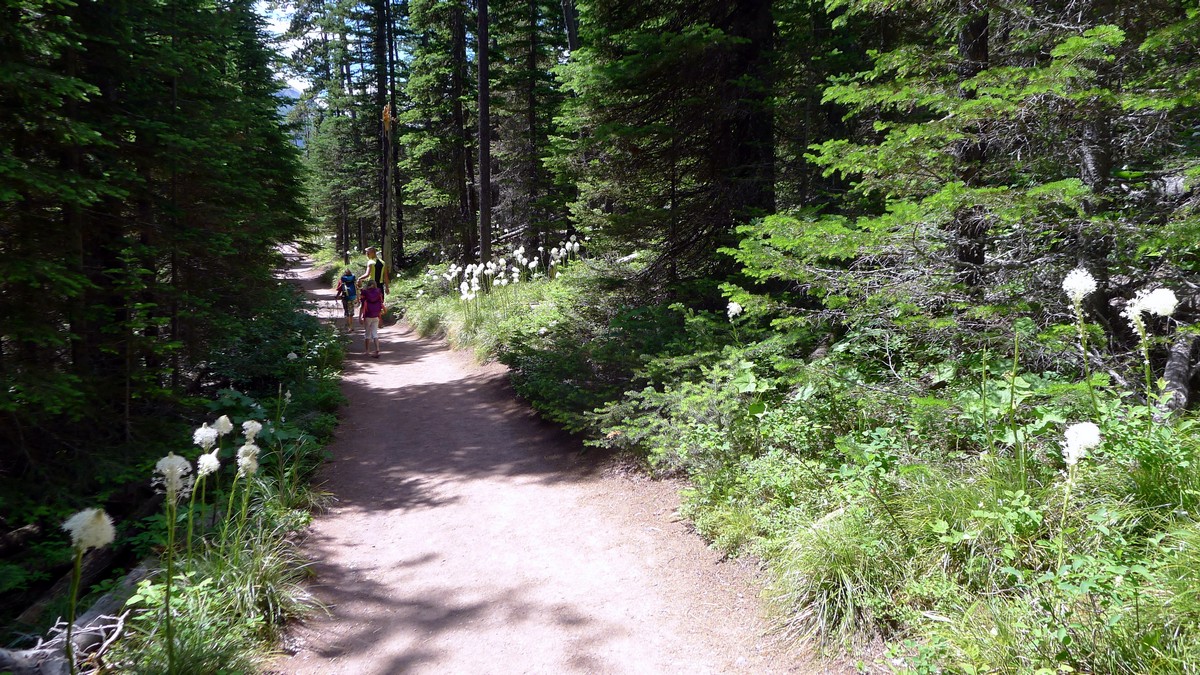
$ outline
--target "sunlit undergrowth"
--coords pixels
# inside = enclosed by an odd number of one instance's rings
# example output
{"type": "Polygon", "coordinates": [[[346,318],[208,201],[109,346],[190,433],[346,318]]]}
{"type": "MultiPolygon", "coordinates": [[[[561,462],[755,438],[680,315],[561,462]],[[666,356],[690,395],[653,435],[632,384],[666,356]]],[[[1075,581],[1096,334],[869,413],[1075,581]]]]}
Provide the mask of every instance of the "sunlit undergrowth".
{"type": "Polygon", "coordinates": [[[325,456],[323,448],[336,423],[336,413],[343,400],[338,387],[343,345],[337,336],[304,311],[297,296],[290,294],[279,304],[230,335],[211,363],[213,377],[227,384],[214,398],[192,402],[204,421],[201,427],[159,439],[157,462],[139,462],[128,471],[142,474],[137,482],[162,494],[162,510],[141,522],[116,522],[123,536],[96,545],[132,546],[134,558],[147,560],[153,569],[125,606],[125,630],[102,658],[107,672],[154,673],[220,673],[255,672],[285,622],[317,607],[303,585],[307,564],[296,548],[294,534],[305,527],[325,497],[308,483],[325,456]]]}
{"type": "Polygon", "coordinates": [[[1200,548],[1200,448],[1192,415],[1165,416],[1156,406],[1158,384],[1120,386],[1104,375],[1044,368],[1075,336],[1100,333],[1094,326],[1042,325],[1026,320],[993,323],[1003,329],[961,343],[951,325],[861,323],[832,336],[818,321],[777,320],[766,304],[699,309],[676,298],[638,297],[635,267],[588,260],[551,280],[543,278],[466,298],[432,274],[410,293],[409,318],[425,331],[444,329],[459,345],[470,345],[511,365],[517,390],[546,416],[587,435],[591,444],[639,453],[655,471],[689,477],[683,512],[702,534],[727,553],[758,555],[773,573],[766,597],[782,633],[835,650],[872,646],[876,668],[899,671],[973,673],[1078,672],[1111,673],[1192,672],[1200,667],[1200,548]]]}

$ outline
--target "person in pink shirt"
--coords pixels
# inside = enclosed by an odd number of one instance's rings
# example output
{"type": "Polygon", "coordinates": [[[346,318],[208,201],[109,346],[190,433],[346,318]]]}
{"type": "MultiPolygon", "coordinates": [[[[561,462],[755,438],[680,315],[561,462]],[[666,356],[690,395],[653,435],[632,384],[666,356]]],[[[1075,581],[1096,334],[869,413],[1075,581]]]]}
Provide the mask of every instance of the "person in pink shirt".
{"type": "Polygon", "coordinates": [[[361,293],[360,318],[365,328],[364,345],[364,351],[377,359],[380,354],[378,332],[384,305],[384,298],[383,293],[374,279],[368,279],[361,293]],[[370,347],[374,340],[374,353],[370,354],[370,347]]]}

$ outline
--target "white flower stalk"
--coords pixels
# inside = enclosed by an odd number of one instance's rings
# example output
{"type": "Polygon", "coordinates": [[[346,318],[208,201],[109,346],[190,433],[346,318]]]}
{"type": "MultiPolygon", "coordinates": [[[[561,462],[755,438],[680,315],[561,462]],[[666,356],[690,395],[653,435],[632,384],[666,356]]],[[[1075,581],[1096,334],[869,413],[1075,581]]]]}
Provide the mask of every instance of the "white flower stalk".
{"type": "Polygon", "coordinates": [[[218,433],[222,436],[226,435],[233,431],[234,427],[231,421],[227,415],[223,415],[217,419],[214,426],[218,433]]]}
{"type": "Polygon", "coordinates": [[[1126,305],[1123,314],[1130,322],[1133,328],[1140,333],[1144,332],[1144,327],[1141,323],[1141,314],[1146,313],[1157,316],[1166,317],[1172,316],[1178,304],[1178,300],[1172,289],[1160,288],[1149,292],[1139,290],[1135,295],[1126,305]]]}
{"type": "Polygon", "coordinates": [[[538,264],[537,260],[530,260],[527,265],[528,269],[531,270],[535,270],[538,264]]]}
{"type": "Polygon", "coordinates": [[[730,320],[742,314],[745,309],[740,304],[734,301],[729,301],[727,308],[727,314],[730,320]]]}
{"type": "Polygon", "coordinates": [[[1152,315],[1163,317],[1168,317],[1173,315],[1178,305],[1178,300],[1175,294],[1172,290],[1165,288],[1160,288],[1152,291],[1144,297],[1142,304],[1142,310],[1152,315]]]}
{"type": "Polygon", "coordinates": [[[1082,268],[1077,268],[1069,273],[1065,278],[1062,284],[1062,288],[1074,304],[1078,305],[1089,295],[1097,289],[1097,282],[1087,270],[1082,268]]]}
{"type": "Polygon", "coordinates": [[[1065,463],[1069,466],[1074,466],[1088,451],[1100,445],[1101,441],[1100,430],[1096,424],[1089,422],[1081,422],[1070,426],[1064,431],[1063,454],[1065,463]]]}
{"type": "Polygon", "coordinates": [[[112,519],[103,509],[89,508],[78,512],[69,518],[62,524],[62,528],[70,534],[73,546],[77,552],[83,552],[91,548],[100,548],[113,542],[115,538],[115,530],[112,519]]]}
{"type": "Polygon", "coordinates": [[[216,472],[220,466],[220,462],[217,456],[217,450],[214,450],[210,453],[202,454],[197,461],[197,474],[198,478],[203,478],[216,472]]]}
{"type": "Polygon", "coordinates": [[[211,427],[206,423],[203,423],[201,427],[195,430],[193,436],[193,442],[205,450],[209,450],[217,443],[220,433],[218,429],[211,427]]]}
{"type": "Polygon", "coordinates": [[[161,484],[169,502],[186,496],[190,491],[192,483],[191,470],[191,465],[186,459],[171,452],[156,463],[155,472],[160,475],[155,478],[154,484],[161,484]]]}
{"type": "Polygon", "coordinates": [[[257,421],[252,419],[243,422],[242,426],[247,443],[252,443],[255,439],[258,433],[262,431],[263,425],[257,421]]]}
{"type": "Polygon", "coordinates": [[[294,352],[289,352],[287,355],[287,359],[290,360],[294,360],[298,359],[298,355],[294,352]]]}
{"type": "Polygon", "coordinates": [[[237,462],[239,469],[239,476],[245,477],[253,475],[258,471],[258,455],[261,449],[253,443],[247,443],[238,450],[237,462]]]}

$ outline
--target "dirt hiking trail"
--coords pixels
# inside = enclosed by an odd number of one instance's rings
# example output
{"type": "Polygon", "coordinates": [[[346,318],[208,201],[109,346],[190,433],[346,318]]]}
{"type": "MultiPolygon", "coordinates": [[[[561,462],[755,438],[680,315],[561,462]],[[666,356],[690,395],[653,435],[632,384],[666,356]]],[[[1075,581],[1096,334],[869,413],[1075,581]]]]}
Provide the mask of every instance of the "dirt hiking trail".
{"type": "MultiPolygon", "coordinates": [[[[285,641],[289,653],[270,665],[272,673],[361,675],[407,673],[803,673],[833,672],[801,655],[787,654],[764,633],[752,568],[722,560],[676,517],[678,483],[652,481],[594,453],[582,454],[579,442],[539,419],[511,392],[503,365],[479,365],[435,340],[423,339],[402,324],[381,330],[382,358],[365,358],[358,325],[344,375],[343,392],[349,400],[318,481],[337,501],[312,524],[302,548],[314,563],[313,593],[329,608],[293,629],[285,641]]],[[[324,319],[340,314],[340,305],[306,261],[293,255],[292,275],[315,300],[324,319]]]]}

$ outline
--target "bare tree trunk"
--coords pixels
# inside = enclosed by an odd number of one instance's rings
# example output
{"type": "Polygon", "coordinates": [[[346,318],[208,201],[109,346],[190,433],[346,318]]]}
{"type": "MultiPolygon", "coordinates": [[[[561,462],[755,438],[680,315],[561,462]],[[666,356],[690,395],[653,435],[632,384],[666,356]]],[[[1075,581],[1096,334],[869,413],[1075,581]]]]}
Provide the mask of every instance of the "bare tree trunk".
{"type": "Polygon", "coordinates": [[[480,252],[480,263],[487,262],[491,257],[491,154],[489,64],[488,11],[488,0],[477,0],[477,42],[478,96],[479,177],[478,186],[480,252]]]}
{"type": "MultiPolygon", "coordinates": [[[[985,261],[988,215],[979,208],[967,207],[956,212],[952,226],[955,256],[961,266],[958,276],[960,282],[973,289],[983,282],[981,267],[985,261]]],[[[989,13],[975,8],[971,0],[959,0],[959,10],[962,22],[958,38],[960,61],[956,69],[960,82],[965,82],[985,70],[989,64],[989,13]]],[[[986,143],[979,135],[979,129],[968,129],[977,137],[965,139],[957,144],[958,176],[969,188],[977,184],[977,176],[987,157],[986,143]]],[[[974,98],[973,89],[959,88],[962,98],[974,98]]]]}
{"type": "MultiPolygon", "coordinates": [[[[392,188],[390,195],[395,221],[395,238],[392,254],[392,259],[387,261],[394,269],[398,269],[403,261],[405,244],[402,196],[402,190],[394,175],[399,159],[399,145],[393,142],[391,154],[388,158],[390,169],[393,173],[392,188]]],[[[394,113],[398,111],[396,97],[397,86],[396,77],[396,65],[398,61],[398,54],[396,53],[395,14],[392,3],[388,1],[386,22],[387,44],[387,66],[389,103],[394,113]]]]}
{"type": "MultiPolygon", "coordinates": [[[[537,98],[537,79],[533,74],[538,72],[539,34],[539,21],[538,0],[529,0],[527,9],[529,38],[526,66],[529,76],[526,83],[526,122],[528,138],[527,152],[525,157],[527,178],[525,201],[526,229],[531,231],[536,224],[543,221],[536,207],[540,186],[540,160],[538,151],[537,98]]],[[[525,237],[527,233],[521,233],[521,239],[525,237]]]]}
{"type": "Polygon", "coordinates": [[[462,101],[466,78],[466,35],[464,9],[461,2],[455,5],[451,21],[452,56],[451,77],[452,119],[459,138],[455,148],[455,178],[459,201],[459,216],[463,249],[461,259],[471,263],[476,243],[475,214],[472,202],[471,187],[474,182],[470,152],[470,134],[462,101]]]}
{"type": "Polygon", "coordinates": [[[578,30],[578,16],[574,0],[561,0],[564,22],[567,35],[569,51],[574,52],[579,49],[580,45],[578,30]]]}

